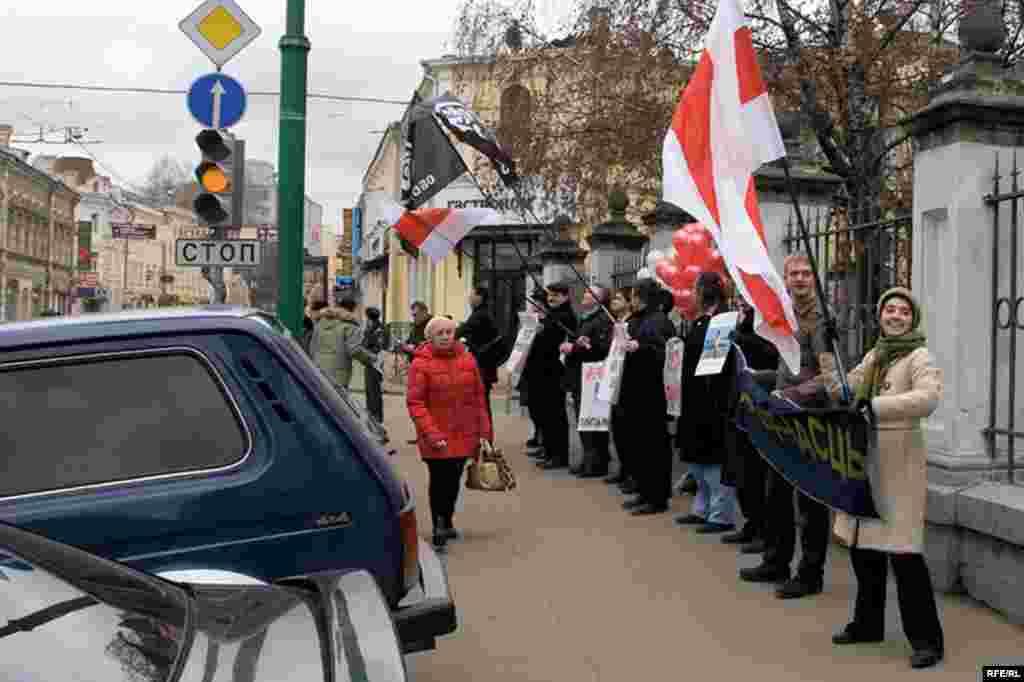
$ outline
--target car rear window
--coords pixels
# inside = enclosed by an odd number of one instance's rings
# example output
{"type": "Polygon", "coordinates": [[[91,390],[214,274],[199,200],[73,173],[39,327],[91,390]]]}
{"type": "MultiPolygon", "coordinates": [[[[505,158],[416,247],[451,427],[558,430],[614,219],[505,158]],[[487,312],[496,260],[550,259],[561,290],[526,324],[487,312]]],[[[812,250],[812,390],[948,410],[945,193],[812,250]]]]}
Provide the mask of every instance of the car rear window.
{"type": "Polygon", "coordinates": [[[248,436],[222,385],[199,355],[184,351],[155,354],[63,359],[58,363],[0,367],[0,450],[3,454],[0,478],[0,497],[224,467],[240,460],[249,449],[248,436]]]}

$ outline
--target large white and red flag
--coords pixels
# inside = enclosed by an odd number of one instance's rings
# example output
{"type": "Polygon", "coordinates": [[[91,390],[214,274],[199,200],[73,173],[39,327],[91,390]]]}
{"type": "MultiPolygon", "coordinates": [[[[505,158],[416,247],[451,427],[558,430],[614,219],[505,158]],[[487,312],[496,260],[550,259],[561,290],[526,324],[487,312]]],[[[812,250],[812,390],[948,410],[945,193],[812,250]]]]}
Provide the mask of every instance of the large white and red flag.
{"type": "Polygon", "coordinates": [[[405,212],[394,226],[403,238],[428,255],[435,263],[444,259],[454,248],[475,226],[500,223],[500,215],[496,210],[487,208],[446,209],[442,208],[428,208],[405,212]]]}
{"type": "Polygon", "coordinates": [[[785,149],[752,42],[752,34],[744,16],[740,0],[720,0],[709,30],[698,66],[682,94],[663,145],[663,177],[664,199],[689,212],[710,230],[740,294],[756,309],[755,330],[773,344],[793,371],[799,371],[799,345],[794,335],[798,327],[791,300],[778,273],[768,255],[755,187],[753,173],[763,164],[785,156],[785,149]]]}

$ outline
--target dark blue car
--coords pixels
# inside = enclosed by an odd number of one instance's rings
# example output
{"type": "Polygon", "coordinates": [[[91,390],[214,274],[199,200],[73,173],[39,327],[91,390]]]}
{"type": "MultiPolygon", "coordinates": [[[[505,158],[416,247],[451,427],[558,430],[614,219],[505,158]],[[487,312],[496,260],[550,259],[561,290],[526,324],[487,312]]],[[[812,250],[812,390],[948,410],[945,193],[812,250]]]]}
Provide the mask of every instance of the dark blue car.
{"type": "Polygon", "coordinates": [[[75,317],[0,326],[0,519],[151,573],[187,570],[195,566],[226,570],[273,582],[308,580],[327,571],[366,569],[376,578],[391,607],[406,652],[434,648],[435,638],[455,630],[455,612],[442,563],[417,533],[414,499],[358,408],[319,371],[276,319],[253,309],[213,306],[75,317]]]}

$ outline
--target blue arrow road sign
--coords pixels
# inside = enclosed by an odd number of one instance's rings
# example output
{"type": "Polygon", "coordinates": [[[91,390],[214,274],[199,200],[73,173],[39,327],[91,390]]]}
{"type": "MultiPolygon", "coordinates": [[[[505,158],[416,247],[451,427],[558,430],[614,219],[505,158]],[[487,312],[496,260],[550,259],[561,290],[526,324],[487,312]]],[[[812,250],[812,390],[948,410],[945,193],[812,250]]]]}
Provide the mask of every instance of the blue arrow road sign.
{"type": "Polygon", "coordinates": [[[232,77],[219,73],[212,73],[201,77],[194,81],[189,90],[187,97],[188,108],[194,118],[202,125],[210,128],[221,129],[228,128],[238,123],[246,109],[247,96],[241,84],[232,77]]]}

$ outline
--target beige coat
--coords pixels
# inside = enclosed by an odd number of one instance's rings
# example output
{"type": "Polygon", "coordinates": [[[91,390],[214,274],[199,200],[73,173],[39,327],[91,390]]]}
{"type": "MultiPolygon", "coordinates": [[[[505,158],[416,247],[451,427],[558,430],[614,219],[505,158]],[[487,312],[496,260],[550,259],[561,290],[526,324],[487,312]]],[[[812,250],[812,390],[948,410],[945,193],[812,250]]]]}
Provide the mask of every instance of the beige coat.
{"type": "MultiPolygon", "coordinates": [[[[921,553],[923,549],[926,499],[926,466],[927,452],[919,421],[934,412],[942,396],[943,386],[942,370],[936,366],[927,348],[920,348],[893,364],[880,380],[882,389],[872,402],[877,421],[877,450],[868,458],[867,471],[875,504],[881,520],[859,519],[841,512],[836,513],[834,528],[837,537],[848,545],[894,553],[921,553]]],[[[875,352],[871,351],[858,366],[849,373],[849,382],[853,391],[865,380],[866,369],[874,361],[875,352]]]]}

